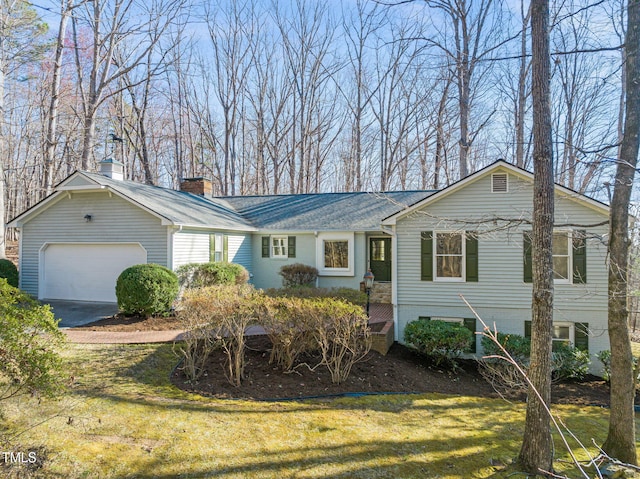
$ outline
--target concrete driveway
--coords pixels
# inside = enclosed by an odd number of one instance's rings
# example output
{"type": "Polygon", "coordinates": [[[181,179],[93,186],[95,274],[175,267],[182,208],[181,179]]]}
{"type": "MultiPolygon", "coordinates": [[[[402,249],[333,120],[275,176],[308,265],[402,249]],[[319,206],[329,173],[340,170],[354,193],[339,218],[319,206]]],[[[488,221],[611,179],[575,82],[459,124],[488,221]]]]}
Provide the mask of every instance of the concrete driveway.
{"type": "Polygon", "coordinates": [[[117,303],[92,302],[57,300],[41,300],[42,303],[51,305],[53,311],[56,319],[60,319],[59,328],[67,328],[81,326],[113,315],[118,312],[118,308],[117,303]]]}

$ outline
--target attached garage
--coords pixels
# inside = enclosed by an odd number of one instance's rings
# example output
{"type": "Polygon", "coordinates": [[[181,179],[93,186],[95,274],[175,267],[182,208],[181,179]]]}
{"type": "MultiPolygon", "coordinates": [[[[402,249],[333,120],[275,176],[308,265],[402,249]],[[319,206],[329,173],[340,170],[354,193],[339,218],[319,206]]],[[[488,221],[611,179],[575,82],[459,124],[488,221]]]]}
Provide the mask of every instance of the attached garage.
{"type": "Polygon", "coordinates": [[[59,299],[85,301],[116,302],[115,287],[116,281],[121,272],[130,266],[147,262],[147,251],[138,243],[49,243],[44,245],[40,251],[39,292],[39,299],[59,299]]]}

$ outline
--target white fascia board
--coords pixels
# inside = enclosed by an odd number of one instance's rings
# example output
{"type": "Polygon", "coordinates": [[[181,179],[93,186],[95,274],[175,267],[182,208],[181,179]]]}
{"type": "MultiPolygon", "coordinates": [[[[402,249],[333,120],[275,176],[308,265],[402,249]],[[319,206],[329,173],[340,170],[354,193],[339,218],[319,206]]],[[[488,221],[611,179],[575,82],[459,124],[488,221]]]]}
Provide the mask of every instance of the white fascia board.
{"type": "Polygon", "coordinates": [[[20,228],[32,217],[38,214],[43,210],[56,203],[71,194],[67,192],[55,192],[39,202],[15,218],[7,224],[7,227],[11,227],[20,228]]]}
{"type": "Polygon", "coordinates": [[[87,185],[65,186],[61,186],[56,189],[59,191],[89,191],[89,192],[93,191],[104,190],[108,188],[106,185],[94,184],[96,185],[87,185]]]}
{"type": "Polygon", "coordinates": [[[239,228],[231,227],[206,226],[200,225],[195,225],[184,223],[170,223],[177,227],[184,228],[203,230],[214,230],[217,232],[237,232],[254,233],[258,231],[258,229],[254,227],[239,228]]]}

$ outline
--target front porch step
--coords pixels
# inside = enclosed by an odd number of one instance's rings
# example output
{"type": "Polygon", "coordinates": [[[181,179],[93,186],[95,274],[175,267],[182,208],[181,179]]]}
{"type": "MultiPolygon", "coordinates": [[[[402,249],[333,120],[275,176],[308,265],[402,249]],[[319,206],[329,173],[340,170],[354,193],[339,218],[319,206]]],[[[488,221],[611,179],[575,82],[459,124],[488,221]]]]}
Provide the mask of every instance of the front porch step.
{"type": "Polygon", "coordinates": [[[375,282],[371,291],[370,298],[371,303],[377,303],[390,304],[392,297],[392,282],[375,282]]]}

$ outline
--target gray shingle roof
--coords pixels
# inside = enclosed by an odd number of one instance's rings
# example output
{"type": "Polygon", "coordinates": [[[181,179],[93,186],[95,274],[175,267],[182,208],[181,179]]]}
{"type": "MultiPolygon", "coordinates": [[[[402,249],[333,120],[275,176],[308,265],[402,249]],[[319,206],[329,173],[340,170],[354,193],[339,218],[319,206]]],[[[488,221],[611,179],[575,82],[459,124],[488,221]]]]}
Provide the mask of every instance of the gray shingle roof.
{"type": "Polygon", "coordinates": [[[224,202],[166,188],[158,187],[125,180],[115,180],[96,173],[81,172],[82,174],[101,185],[107,186],[133,201],[141,205],[178,225],[249,231],[254,229],[252,225],[224,202]]]}
{"type": "Polygon", "coordinates": [[[193,226],[250,231],[255,229],[268,230],[315,231],[371,231],[378,230],[383,219],[433,194],[435,190],[423,190],[376,193],[327,193],[284,195],[244,196],[206,198],[180,191],[123,180],[115,180],[96,173],[81,172],[87,177],[118,192],[137,203],[177,224],[193,226]]]}
{"type": "Polygon", "coordinates": [[[410,191],[375,193],[329,193],[286,195],[223,197],[223,199],[257,228],[265,230],[295,230],[370,231],[379,230],[381,221],[385,218],[429,196],[436,191],[410,191]]]}

